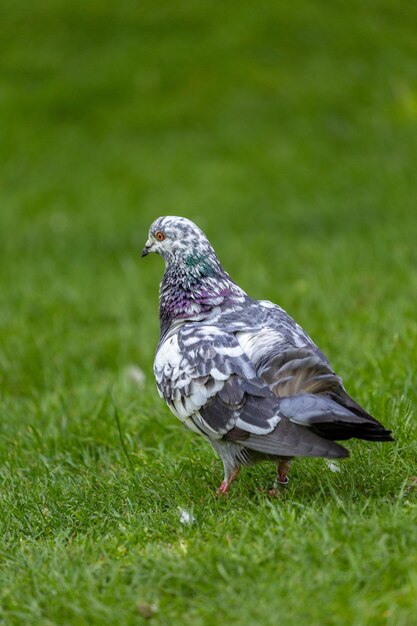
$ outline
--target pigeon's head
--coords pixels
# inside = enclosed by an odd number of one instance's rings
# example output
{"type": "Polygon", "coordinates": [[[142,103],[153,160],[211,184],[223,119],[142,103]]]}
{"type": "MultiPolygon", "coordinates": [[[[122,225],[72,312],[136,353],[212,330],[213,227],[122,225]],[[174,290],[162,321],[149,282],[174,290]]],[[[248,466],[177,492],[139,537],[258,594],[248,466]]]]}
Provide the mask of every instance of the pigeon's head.
{"type": "Polygon", "coordinates": [[[214,252],[208,240],[202,231],[190,220],[184,217],[170,216],[164,216],[156,219],[152,224],[149,230],[148,238],[140,256],[144,257],[152,252],[158,253],[168,261],[175,260],[200,259],[204,256],[215,256],[214,252]]]}
{"type": "Polygon", "coordinates": [[[162,337],[174,319],[187,319],[206,314],[216,307],[230,307],[242,302],[247,295],[230,278],[221,265],[212,247],[203,232],[191,221],[183,217],[166,216],[157,218],[151,225],[146,243],[142,253],[143,257],[154,251],[165,258],[165,270],[160,286],[159,311],[162,337]]]}

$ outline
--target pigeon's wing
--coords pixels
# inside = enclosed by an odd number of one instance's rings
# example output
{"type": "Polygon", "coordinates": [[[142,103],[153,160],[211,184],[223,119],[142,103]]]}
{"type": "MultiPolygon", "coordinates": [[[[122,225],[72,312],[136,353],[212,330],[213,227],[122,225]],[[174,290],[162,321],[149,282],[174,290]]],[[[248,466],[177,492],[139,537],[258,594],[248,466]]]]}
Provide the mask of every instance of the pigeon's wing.
{"type": "Polygon", "coordinates": [[[163,342],[157,353],[154,368],[159,394],[163,396],[171,410],[190,428],[213,438],[220,438],[236,426],[250,432],[261,434],[271,432],[279,420],[277,399],[264,382],[258,378],[255,369],[234,336],[216,327],[202,324],[189,324],[182,327],[163,342]]]}
{"type": "Polygon", "coordinates": [[[318,348],[307,334],[285,311],[278,306],[266,301],[261,301],[253,304],[251,308],[252,312],[253,328],[237,329],[236,336],[239,343],[254,366],[258,375],[278,397],[286,397],[304,393],[316,393],[335,392],[342,387],[342,382],[332,369],[326,357],[318,348]]]}
{"type": "MultiPolygon", "coordinates": [[[[308,397],[310,403],[313,396],[323,396],[322,402],[316,401],[317,414],[313,422],[302,422],[322,436],[334,439],[347,439],[353,437],[377,440],[390,440],[390,433],[384,429],[382,425],[349,396],[343,386],[341,378],[334,372],[325,356],[298,325],[281,308],[277,307],[274,313],[265,323],[270,324],[261,329],[240,331],[236,333],[237,339],[255,368],[258,376],[264,381],[275,395],[280,398],[308,397]],[[332,402],[331,417],[324,418],[323,403],[332,402]],[[340,410],[344,414],[344,418],[337,414],[340,410]]],[[[304,399],[297,408],[297,413],[300,417],[302,407],[306,406],[304,399]]],[[[301,423],[300,419],[295,420],[291,412],[288,419],[301,423]]]]}
{"type": "Polygon", "coordinates": [[[254,366],[235,337],[219,327],[202,324],[189,324],[183,326],[162,343],[156,355],[154,369],[159,391],[173,412],[187,427],[212,439],[231,439],[257,451],[276,456],[345,456],[346,452],[339,445],[324,440],[305,426],[291,422],[280,409],[280,400],[258,376],[254,366]]]}
{"type": "Polygon", "coordinates": [[[258,375],[278,397],[286,397],[304,393],[337,393],[342,387],[342,380],[332,369],[327,360],[317,351],[308,346],[299,347],[286,343],[282,345],[275,330],[266,329],[258,333],[242,333],[239,337],[239,342],[245,350],[254,365],[258,375]],[[252,344],[249,349],[248,342],[252,344]]]}

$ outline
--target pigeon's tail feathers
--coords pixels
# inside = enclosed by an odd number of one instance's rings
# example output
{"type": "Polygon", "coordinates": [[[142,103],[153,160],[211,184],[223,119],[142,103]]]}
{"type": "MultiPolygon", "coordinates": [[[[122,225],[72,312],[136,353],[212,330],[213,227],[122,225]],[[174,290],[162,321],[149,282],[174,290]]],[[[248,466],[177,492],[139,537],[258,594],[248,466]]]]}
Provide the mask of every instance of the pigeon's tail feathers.
{"type": "Polygon", "coordinates": [[[250,450],[271,457],[309,457],[340,458],[348,457],[349,453],[346,449],[331,440],[321,437],[310,429],[292,422],[284,416],[274,430],[268,434],[264,435],[251,434],[243,438],[239,443],[250,450]]]}
{"type": "Polygon", "coordinates": [[[322,354],[309,348],[298,348],[264,354],[258,365],[258,373],[278,397],[288,399],[290,415],[296,412],[296,418],[290,417],[293,421],[309,426],[322,436],[332,439],[347,439],[354,437],[376,441],[391,441],[390,433],[372,416],[350,397],[344,388],[341,379],[332,371],[328,362],[322,354]],[[305,419],[303,412],[298,410],[299,403],[304,411],[304,405],[308,404],[313,415],[305,419]],[[313,397],[317,398],[315,405],[310,401],[313,397]]]}
{"type": "Polygon", "coordinates": [[[301,395],[284,398],[280,400],[280,411],[292,422],[308,428],[321,437],[332,440],[343,440],[354,438],[372,441],[392,441],[391,431],[387,430],[374,418],[363,411],[361,414],[342,404],[327,395],[301,394],[301,395]]]}
{"type": "Polygon", "coordinates": [[[300,394],[279,399],[278,406],[280,421],[270,433],[264,434],[245,433],[245,438],[238,428],[236,434],[232,431],[228,434],[245,447],[263,455],[283,457],[295,457],[299,456],[308,457],[343,458],[349,455],[348,451],[333,440],[345,440],[353,437],[373,441],[391,441],[392,437],[389,431],[373,418],[358,415],[326,395],[306,394],[300,394]]]}

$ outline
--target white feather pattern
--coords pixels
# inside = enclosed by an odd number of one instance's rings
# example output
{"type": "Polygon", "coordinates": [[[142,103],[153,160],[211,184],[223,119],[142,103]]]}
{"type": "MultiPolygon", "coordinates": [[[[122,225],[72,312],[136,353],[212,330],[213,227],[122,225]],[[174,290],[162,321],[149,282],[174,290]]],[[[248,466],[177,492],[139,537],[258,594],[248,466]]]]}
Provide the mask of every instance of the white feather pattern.
{"type": "Polygon", "coordinates": [[[242,349],[252,363],[258,363],[261,358],[273,350],[276,345],[283,342],[283,336],[279,331],[269,328],[264,328],[266,329],[236,333],[237,339],[242,349]]]}

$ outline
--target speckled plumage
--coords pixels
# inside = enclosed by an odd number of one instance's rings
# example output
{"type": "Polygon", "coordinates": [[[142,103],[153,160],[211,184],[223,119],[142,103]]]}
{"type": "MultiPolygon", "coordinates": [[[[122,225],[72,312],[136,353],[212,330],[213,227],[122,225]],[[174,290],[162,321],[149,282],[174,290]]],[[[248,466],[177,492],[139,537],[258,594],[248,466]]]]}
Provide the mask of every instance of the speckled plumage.
{"type": "Polygon", "coordinates": [[[158,390],[174,414],[190,429],[207,438],[224,461],[225,476],[219,491],[226,492],[242,464],[248,465],[264,459],[274,459],[278,465],[278,482],[285,482],[289,459],[298,456],[346,457],[348,451],[334,441],[354,437],[378,441],[391,440],[390,433],[377,421],[348,396],[339,377],[333,372],[327,359],[298,324],[280,307],[270,302],[252,300],[226,273],[204,233],[190,220],[181,217],[166,216],[157,219],[151,226],[142,256],[155,251],[165,257],[166,267],[160,287],[160,337],[155,358],[154,369],[158,390]]]}

